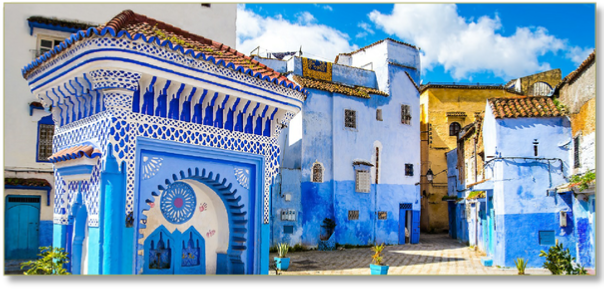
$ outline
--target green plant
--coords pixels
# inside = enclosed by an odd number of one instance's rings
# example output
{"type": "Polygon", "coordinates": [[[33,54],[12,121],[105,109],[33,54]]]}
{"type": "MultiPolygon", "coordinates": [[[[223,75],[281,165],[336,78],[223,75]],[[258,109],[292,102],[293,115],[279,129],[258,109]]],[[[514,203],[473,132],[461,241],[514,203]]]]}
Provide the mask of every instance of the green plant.
{"type": "Polygon", "coordinates": [[[560,275],[564,274],[569,275],[586,275],[587,273],[583,266],[577,265],[576,267],[574,262],[576,258],[571,256],[568,248],[564,249],[563,244],[559,243],[556,238],[556,244],[549,249],[547,253],[542,250],[539,256],[542,257],[546,257],[546,261],[544,262],[543,267],[547,269],[554,275],[560,275]]]}
{"type": "Polygon", "coordinates": [[[554,101],[553,102],[557,109],[562,112],[566,112],[567,110],[566,106],[559,101],[560,100],[556,98],[552,100],[554,101]]]}
{"type": "Polygon", "coordinates": [[[525,275],[525,270],[528,262],[528,258],[526,261],[522,258],[518,258],[514,261],[518,271],[518,275],[525,275]]]}
{"type": "Polygon", "coordinates": [[[371,249],[374,253],[372,256],[372,264],[377,265],[383,265],[382,262],[383,257],[381,255],[382,252],[385,247],[384,243],[383,243],[380,245],[375,244],[371,249]]]}
{"type": "Polygon", "coordinates": [[[37,255],[41,257],[36,260],[21,263],[21,270],[25,267],[30,267],[23,273],[26,275],[71,275],[67,270],[63,268],[63,265],[69,261],[67,254],[63,248],[52,247],[50,246],[48,247],[40,247],[40,253],[37,255]]]}
{"type": "Polygon", "coordinates": [[[582,175],[575,175],[570,178],[571,187],[572,186],[577,186],[580,191],[587,189],[590,185],[592,182],[595,186],[596,175],[595,171],[591,170],[582,175]]]}
{"type": "Polygon", "coordinates": [[[289,245],[286,243],[279,243],[277,246],[278,254],[279,258],[285,258],[287,254],[289,249],[289,245]]]}

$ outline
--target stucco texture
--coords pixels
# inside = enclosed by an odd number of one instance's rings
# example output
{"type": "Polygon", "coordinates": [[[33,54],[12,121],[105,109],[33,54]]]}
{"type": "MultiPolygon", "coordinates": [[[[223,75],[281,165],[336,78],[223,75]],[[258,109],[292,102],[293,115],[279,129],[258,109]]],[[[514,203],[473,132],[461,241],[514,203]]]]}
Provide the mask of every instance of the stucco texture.
{"type": "Polygon", "coordinates": [[[448,182],[447,173],[437,174],[447,169],[447,164],[445,153],[457,147],[457,136],[449,136],[449,127],[453,122],[457,122],[463,127],[468,124],[475,121],[475,114],[484,111],[486,100],[490,98],[509,97],[518,95],[500,88],[470,88],[466,86],[455,88],[448,87],[444,88],[427,88],[420,95],[420,105],[422,109],[421,129],[422,133],[421,151],[422,161],[421,174],[425,175],[429,168],[435,175],[434,180],[430,184],[424,176],[421,181],[421,192],[426,194],[423,199],[422,206],[422,220],[421,227],[423,231],[442,231],[448,228],[447,202],[442,201],[442,197],[447,194],[448,182]]]}

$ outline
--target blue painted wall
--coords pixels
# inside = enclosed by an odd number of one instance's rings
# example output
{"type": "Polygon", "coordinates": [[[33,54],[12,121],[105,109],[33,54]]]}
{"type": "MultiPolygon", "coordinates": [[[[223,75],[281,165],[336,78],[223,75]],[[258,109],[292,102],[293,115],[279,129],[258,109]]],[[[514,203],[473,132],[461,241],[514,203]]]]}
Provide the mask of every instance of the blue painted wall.
{"type": "Polygon", "coordinates": [[[542,250],[547,250],[549,245],[539,245],[539,231],[554,231],[556,239],[570,249],[572,256],[576,255],[572,198],[567,194],[548,196],[546,190],[567,182],[569,149],[566,145],[571,137],[570,121],[565,117],[535,118],[515,118],[495,119],[487,103],[483,130],[485,155],[505,158],[492,160],[487,157],[485,168],[486,178],[490,178],[493,183],[494,208],[495,212],[495,246],[494,265],[514,267],[514,259],[519,258],[528,259],[528,267],[541,267],[545,259],[537,255],[542,250]],[[568,213],[566,227],[560,227],[560,210],[568,213]],[[537,156],[534,155],[533,141],[539,142],[537,156]],[[529,159],[511,159],[507,157],[526,157],[529,159]],[[534,158],[549,158],[553,160],[538,160],[534,158]]]}
{"type": "Polygon", "coordinates": [[[576,244],[577,262],[585,268],[595,268],[595,207],[594,209],[595,201],[595,195],[590,195],[587,201],[581,199],[573,198],[574,230],[575,228],[576,244]]]}
{"type": "Polygon", "coordinates": [[[52,246],[53,242],[53,221],[51,220],[41,220],[39,224],[39,246],[42,247],[48,246],[52,246]]]}
{"type": "MultiPolygon", "coordinates": [[[[390,64],[395,58],[398,64],[415,65],[419,71],[419,51],[402,55],[388,40],[380,45],[370,48],[358,56],[372,61],[373,70],[333,64],[333,82],[381,89],[389,93],[387,97],[373,95],[368,99],[306,88],[309,93],[302,109],[300,129],[292,125],[281,133],[283,184],[293,187],[300,187],[300,200],[294,199],[288,204],[278,200],[273,192],[273,216],[281,208],[294,208],[299,212],[295,231],[301,227],[300,242],[308,246],[318,246],[322,221],[329,217],[336,222],[335,235],[337,244],[363,245],[375,243],[399,244],[399,203],[411,203],[414,211],[420,211],[419,194],[416,184],[419,180],[420,171],[419,106],[419,93],[405,72],[412,69],[390,64]],[[353,167],[353,160],[362,160],[375,164],[375,147],[379,148],[380,155],[378,184],[375,184],[375,168],[371,168],[371,188],[369,193],[355,192],[355,171],[353,167]],[[311,183],[312,167],[317,161],[324,166],[323,183],[311,183]],[[344,128],[345,109],[356,110],[356,129],[344,128]],[[403,104],[411,106],[411,124],[401,124],[401,108],[403,104]],[[349,210],[359,210],[359,220],[348,220],[349,210]],[[405,164],[413,164],[414,176],[405,176],[405,164]],[[387,212],[386,220],[379,220],[375,213],[380,211],[387,212]],[[376,110],[381,108],[383,121],[376,120],[376,110]],[[301,141],[293,140],[295,135],[301,136],[301,141]],[[290,135],[291,141],[284,138],[290,135]]],[[[298,233],[288,236],[281,234],[283,224],[276,220],[281,217],[274,216],[272,244],[284,241],[297,244],[298,233]]],[[[301,58],[295,58],[288,63],[288,70],[297,75],[302,75],[301,58]]]]}

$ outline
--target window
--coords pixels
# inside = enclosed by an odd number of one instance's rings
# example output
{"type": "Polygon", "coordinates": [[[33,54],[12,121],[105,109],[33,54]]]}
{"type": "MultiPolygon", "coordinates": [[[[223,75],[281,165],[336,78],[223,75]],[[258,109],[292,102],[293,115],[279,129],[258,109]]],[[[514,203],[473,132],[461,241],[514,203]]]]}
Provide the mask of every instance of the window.
{"type": "Polygon", "coordinates": [[[296,219],[296,210],[294,209],[282,209],[281,212],[281,220],[284,221],[295,221],[296,219]]]}
{"type": "Polygon", "coordinates": [[[345,127],[348,128],[352,128],[356,129],[356,111],[346,109],[345,112],[345,127]]]}
{"type": "Polygon", "coordinates": [[[401,120],[402,124],[406,124],[409,125],[411,120],[411,110],[409,105],[402,105],[401,108],[401,120]]]}
{"type": "Polygon", "coordinates": [[[387,218],[387,212],[385,211],[379,211],[378,214],[378,219],[381,220],[386,220],[387,218]]]}
{"type": "Polygon", "coordinates": [[[37,162],[48,162],[48,158],[52,155],[52,144],[54,132],[54,123],[51,116],[47,116],[43,118],[38,122],[38,133],[37,156],[37,162]]]}
{"type": "Polygon", "coordinates": [[[413,164],[405,164],[405,176],[413,176],[413,164]]]}
{"type": "Polygon", "coordinates": [[[370,191],[370,175],[369,171],[365,170],[356,170],[356,192],[369,193],[370,191]]]}
{"type": "Polygon", "coordinates": [[[534,147],[534,156],[538,156],[538,145],[539,143],[536,138],[533,143],[534,147]]]}
{"type": "Polygon", "coordinates": [[[293,234],[293,226],[291,225],[284,225],[283,228],[283,232],[286,234],[293,234]]]}
{"type": "Polygon", "coordinates": [[[50,37],[44,36],[40,36],[39,38],[38,47],[36,53],[36,57],[37,57],[51,50],[56,46],[60,44],[63,40],[64,39],[58,39],[50,37]]]}
{"type": "Polygon", "coordinates": [[[323,167],[320,163],[316,162],[315,162],[312,168],[312,182],[318,183],[322,183],[323,181],[323,167]]]}
{"type": "Polygon", "coordinates": [[[348,213],[348,220],[358,220],[359,218],[359,211],[357,210],[349,210],[348,213]]]}
{"type": "Polygon", "coordinates": [[[574,168],[579,168],[580,166],[580,136],[578,136],[574,138],[574,168]]]}
{"type": "Polygon", "coordinates": [[[201,3],[201,6],[204,7],[210,8],[211,6],[211,4],[209,3],[201,3]]]}
{"type": "Polygon", "coordinates": [[[458,136],[458,135],[461,130],[461,125],[457,122],[453,122],[450,124],[449,131],[449,136],[458,136]]]}
{"type": "Polygon", "coordinates": [[[376,120],[381,121],[383,121],[382,114],[382,109],[377,109],[376,112],[376,120]]]}

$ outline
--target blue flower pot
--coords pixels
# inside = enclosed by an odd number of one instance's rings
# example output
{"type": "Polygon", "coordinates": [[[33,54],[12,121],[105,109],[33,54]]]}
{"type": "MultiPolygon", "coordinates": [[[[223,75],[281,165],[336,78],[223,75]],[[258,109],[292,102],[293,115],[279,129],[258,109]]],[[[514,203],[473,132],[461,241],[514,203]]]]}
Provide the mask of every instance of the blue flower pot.
{"type": "Polygon", "coordinates": [[[287,270],[289,266],[290,260],[290,258],[284,258],[274,257],[274,259],[277,263],[276,264],[277,269],[282,270],[287,270]]]}
{"type": "Polygon", "coordinates": [[[370,264],[371,274],[372,275],[387,275],[389,267],[390,266],[382,265],[378,265],[370,264]]]}

